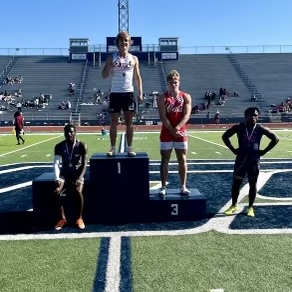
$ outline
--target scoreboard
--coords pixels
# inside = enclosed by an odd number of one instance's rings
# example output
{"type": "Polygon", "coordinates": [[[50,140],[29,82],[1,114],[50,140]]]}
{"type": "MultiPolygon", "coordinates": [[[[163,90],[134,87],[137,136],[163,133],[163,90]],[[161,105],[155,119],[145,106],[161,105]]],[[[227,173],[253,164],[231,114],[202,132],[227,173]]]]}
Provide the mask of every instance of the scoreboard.
{"type": "MultiPolygon", "coordinates": [[[[130,51],[133,52],[141,52],[142,50],[142,37],[131,37],[131,42],[130,51]]],[[[107,49],[107,52],[117,52],[118,50],[118,49],[116,45],[116,37],[107,37],[106,45],[107,49]]]]}

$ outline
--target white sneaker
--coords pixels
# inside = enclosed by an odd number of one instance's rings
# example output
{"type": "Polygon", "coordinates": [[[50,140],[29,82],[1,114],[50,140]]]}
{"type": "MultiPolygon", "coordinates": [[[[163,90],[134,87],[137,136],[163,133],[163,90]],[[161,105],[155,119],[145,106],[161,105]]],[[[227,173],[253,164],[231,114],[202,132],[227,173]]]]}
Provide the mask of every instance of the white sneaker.
{"type": "Polygon", "coordinates": [[[167,190],[165,186],[164,186],[160,189],[159,194],[159,196],[163,197],[167,195],[167,190]]]}
{"type": "Polygon", "coordinates": [[[180,190],[180,195],[182,196],[186,196],[190,195],[190,191],[185,187],[187,186],[182,186],[180,190]]]}

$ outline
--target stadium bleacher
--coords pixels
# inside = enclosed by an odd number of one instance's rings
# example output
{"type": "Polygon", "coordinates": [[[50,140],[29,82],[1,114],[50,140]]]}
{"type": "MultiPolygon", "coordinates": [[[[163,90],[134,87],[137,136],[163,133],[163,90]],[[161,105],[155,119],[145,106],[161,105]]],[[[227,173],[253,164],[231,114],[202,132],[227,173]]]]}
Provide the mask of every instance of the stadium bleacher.
{"type": "MultiPolygon", "coordinates": [[[[206,101],[204,96],[205,92],[215,92],[217,96],[210,108],[192,115],[193,118],[199,120],[205,118],[208,110],[213,115],[218,108],[221,116],[227,119],[242,118],[244,109],[250,106],[258,106],[264,115],[269,115],[269,104],[280,105],[292,92],[292,86],[289,81],[292,77],[292,54],[286,53],[270,53],[245,54],[180,54],[178,60],[159,61],[155,64],[150,66],[146,61],[140,61],[140,67],[146,96],[145,103],[141,108],[145,119],[158,119],[158,113],[157,108],[152,108],[152,99],[149,95],[154,91],[161,92],[166,89],[165,77],[170,70],[175,69],[181,73],[181,89],[191,94],[193,106],[202,104],[206,101]],[[220,87],[226,88],[229,94],[223,106],[218,105],[219,91],[220,87]],[[252,103],[251,97],[255,87],[261,98],[252,103]],[[238,92],[239,96],[233,97],[233,91],[238,92]],[[252,88],[247,84],[253,84],[252,88]]],[[[20,85],[23,93],[21,97],[16,97],[14,103],[23,99],[33,99],[41,94],[52,94],[52,101],[44,108],[27,108],[23,109],[27,118],[34,120],[43,120],[48,121],[56,119],[68,120],[72,111],[78,112],[82,120],[95,121],[106,106],[100,104],[96,104],[94,96],[99,89],[107,95],[110,88],[110,78],[102,79],[101,73],[104,63],[99,67],[95,67],[89,62],[87,67],[84,62],[68,62],[68,56],[19,56],[8,75],[13,77],[21,74],[24,80],[21,84],[17,83],[13,85],[1,84],[1,91],[15,92],[20,85]],[[72,108],[68,110],[59,110],[58,107],[62,101],[71,101],[72,108]],[[70,82],[74,82],[77,88],[75,95],[70,95],[67,88],[70,82]],[[79,94],[81,98],[78,104],[79,94]],[[81,92],[81,82],[83,87],[81,92]]],[[[0,121],[11,120],[15,108],[8,107],[8,111],[2,111],[0,115],[0,121]]],[[[4,70],[11,59],[11,56],[0,56],[0,69],[4,70]]],[[[1,100],[1,105],[5,104],[1,100]]]]}

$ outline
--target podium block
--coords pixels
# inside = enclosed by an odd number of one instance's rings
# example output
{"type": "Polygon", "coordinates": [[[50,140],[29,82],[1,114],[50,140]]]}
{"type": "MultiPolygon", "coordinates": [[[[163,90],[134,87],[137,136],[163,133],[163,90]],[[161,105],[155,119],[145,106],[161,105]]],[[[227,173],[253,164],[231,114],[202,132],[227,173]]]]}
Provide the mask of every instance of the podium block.
{"type": "Polygon", "coordinates": [[[32,181],[32,189],[33,211],[33,218],[35,222],[38,226],[43,227],[52,228],[57,221],[60,217],[60,213],[55,195],[53,194],[54,186],[54,172],[45,172],[38,177],[32,181]]]}
{"type": "Polygon", "coordinates": [[[206,218],[206,197],[201,194],[197,189],[190,189],[191,192],[189,196],[184,197],[179,194],[179,189],[168,189],[168,192],[166,196],[162,198],[158,196],[158,190],[150,189],[150,199],[148,205],[149,220],[163,222],[170,221],[190,221],[195,220],[202,219],[206,218]]]}
{"type": "MultiPolygon", "coordinates": [[[[35,225],[41,228],[53,228],[57,222],[60,218],[60,211],[58,202],[58,198],[56,194],[54,194],[54,172],[45,172],[35,179],[32,183],[32,192],[33,214],[33,218],[35,225]]],[[[90,183],[88,179],[89,174],[86,172],[83,192],[84,198],[84,218],[85,222],[90,221],[93,215],[94,210],[92,210],[92,198],[90,198],[90,183]]],[[[76,207],[74,203],[75,196],[66,195],[66,190],[61,198],[64,208],[66,216],[69,222],[70,223],[74,224],[76,219],[76,207]]]]}
{"type": "Polygon", "coordinates": [[[102,154],[96,153],[90,159],[90,179],[92,186],[92,191],[95,198],[95,204],[97,209],[95,221],[98,222],[114,224],[115,223],[123,223],[139,221],[143,220],[143,213],[145,210],[145,206],[149,200],[149,156],[145,153],[137,153],[136,157],[128,157],[126,153],[118,153],[113,157],[107,157],[103,152],[102,154]]]}

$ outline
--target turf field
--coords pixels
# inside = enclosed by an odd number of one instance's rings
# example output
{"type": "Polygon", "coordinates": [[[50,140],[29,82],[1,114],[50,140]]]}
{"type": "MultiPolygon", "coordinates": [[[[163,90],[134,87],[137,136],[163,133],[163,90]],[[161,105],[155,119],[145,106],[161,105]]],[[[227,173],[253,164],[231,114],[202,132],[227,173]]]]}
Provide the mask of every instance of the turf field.
{"type": "MultiPolygon", "coordinates": [[[[164,291],[192,291],[196,292],[211,291],[227,291],[234,292],[250,291],[285,292],[292,291],[291,246],[292,224],[291,220],[292,208],[291,182],[292,176],[291,144],[292,132],[287,130],[275,131],[280,139],[279,144],[262,159],[255,210],[256,218],[246,217],[246,209],[248,188],[245,180],[240,193],[240,212],[233,216],[224,216],[223,211],[230,203],[230,193],[234,155],[224,146],[221,138],[223,131],[195,131],[189,133],[188,176],[188,187],[199,189],[207,198],[207,219],[190,222],[176,222],[120,225],[88,225],[84,232],[69,227],[59,232],[53,230],[32,232],[26,226],[23,214],[31,211],[31,181],[44,172],[52,170],[53,150],[55,144],[64,138],[62,133],[44,134],[25,134],[25,145],[18,146],[14,135],[0,135],[0,238],[1,258],[0,291],[164,291]]],[[[150,186],[157,189],[159,178],[159,133],[135,133],[134,144],[136,152],[147,152],[150,159],[150,186]]],[[[89,154],[106,152],[109,145],[109,136],[102,137],[98,134],[78,134],[78,138],[88,144],[89,154]]],[[[174,156],[170,166],[169,187],[178,188],[177,166],[174,156]]],[[[262,148],[269,141],[263,139],[262,148]]]]}

